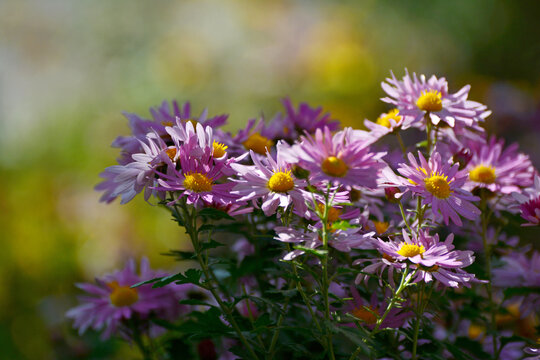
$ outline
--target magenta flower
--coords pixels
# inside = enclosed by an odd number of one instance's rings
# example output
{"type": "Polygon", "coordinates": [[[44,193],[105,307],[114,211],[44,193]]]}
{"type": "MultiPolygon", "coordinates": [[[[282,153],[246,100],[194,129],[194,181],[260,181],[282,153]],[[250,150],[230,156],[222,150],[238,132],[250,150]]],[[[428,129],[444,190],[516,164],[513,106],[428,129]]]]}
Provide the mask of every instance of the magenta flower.
{"type": "Polygon", "coordinates": [[[482,145],[478,145],[474,142],[470,147],[472,158],[468,163],[466,169],[468,176],[468,180],[466,184],[466,189],[471,190],[476,187],[489,189],[491,191],[504,194],[509,194],[513,192],[521,192],[521,188],[533,185],[534,168],[528,156],[522,153],[518,153],[518,145],[514,144],[504,149],[504,140],[498,140],[492,136],[487,143],[482,145]]]}
{"type": "Polygon", "coordinates": [[[252,151],[249,152],[254,165],[250,166],[238,164],[231,164],[231,166],[238,174],[239,179],[230,179],[236,183],[236,185],[231,193],[239,197],[238,201],[252,201],[255,205],[259,198],[262,200],[262,209],[267,216],[274,214],[278,207],[285,209],[292,204],[297,212],[304,213],[307,209],[305,202],[303,189],[307,184],[305,180],[297,179],[292,173],[292,165],[284,160],[281,154],[281,145],[278,145],[276,160],[268,152],[265,158],[259,156],[252,151]]]}
{"type": "MultiPolygon", "coordinates": [[[[65,316],[74,319],[74,327],[79,329],[79,334],[83,334],[89,328],[99,331],[103,331],[101,338],[105,339],[122,330],[122,333],[130,332],[125,322],[136,316],[139,321],[146,321],[152,316],[170,320],[176,318],[182,308],[178,304],[178,300],[183,297],[186,287],[182,285],[172,285],[154,289],[150,283],[136,288],[131,288],[131,286],[140,282],[168,275],[160,271],[151,270],[147,258],[142,258],[140,266],[140,270],[137,274],[135,261],[131,259],[126,264],[124,269],[105,276],[101,279],[96,279],[96,284],[86,283],[75,284],[88,294],[80,298],[81,305],[69,310],[65,316]]],[[[150,326],[150,323],[146,322],[146,327],[150,326]]],[[[147,334],[152,336],[152,331],[147,334]]]]}
{"type": "Polygon", "coordinates": [[[293,141],[306,132],[312,134],[318,129],[322,129],[327,126],[331,131],[335,131],[339,129],[339,121],[331,119],[330,113],[323,113],[322,107],[312,108],[308,103],[300,103],[296,110],[289,98],[283,98],[282,103],[286,110],[286,115],[283,120],[283,126],[282,130],[285,138],[293,140],[293,141]]]}
{"type": "Polygon", "coordinates": [[[434,152],[428,162],[419,151],[419,164],[412,154],[408,153],[408,158],[411,165],[401,163],[397,171],[405,178],[397,176],[388,169],[382,172],[379,182],[382,187],[399,187],[404,192],[410,191],[414,194],[422,197],[422,204],[431,206],[434,214],[439,214],[447,226],[450,218],[456,225],[462,225],[459,215],[472,220],[480,215],[480,210],[470,202],[480,199],[462,188],[467,180],[466,174],[458,172],[459,164],[442,163],[440,153],[434,152]]]}
{"type": "Polygon", "coordinates": [[[393,240],[386,242],[379,239],[376,245],[379,251],[388,258],[392,259],[391,266],[395,266],[402,269],[406,263],[416,268],[415,276],[413,282],[437,280],[446,286],[457,287],[461,284],[470,288],[470,282],[479,282],[475,278],[475,274],[470,274],[461,269],[472,264],[474,260],[473,252],[454,250],[453,241],[454,235],[450,234],[443,243],[439,242],[439,238],[438,234],[430,236],[427,231],[421,230],[418,236],[414,233],[411,239],[405,230],[403,230],[403,240],[399,241],[393,240]]]}
{"type": "Polygon", "coordinates": [[[409,123],[405,121],[405,116],[400,115],[399,110],[395,108],[386,113],[381,114],[375,122],[367,120],[364,121],[364,126],[369,130],[372,135],[378,139],[388,134],[400,129],[405,129],[408,127],[409,123]]]}
{"type": "Polygon", "coordinates": [[[540,225],[540,177],[537,175],[535,175],[533,188],[525,189],[523,194],[515,192],[511,195],[520,203],[519,207],[521,211],[521,217],[529,222],[521,225],[524,226],[536,226],[540,225]]]}
{"type": "Polygon", "coordinates": [[[470,86],[466,86],[453,95],[448,92],[448,85],[445,78],[438,79],[434,76],[428,79],[422,74],[419,79],[413,72],[412,79],[407,70],[402,81],[397,80],[392,72],[392,78],[387,78],[381,85],[383,89],[389,96],[381,100],[391,104],[399,109],[400,115],[410,117],[410,125],[425,128],[424,116],[429,117],[432,123],[436,126],[441,120],[453,128],[471,126],[485,119],[489,114],[486,110],[486,106],[467,99],[470,86]]]}
{"type": "Polygon", "coordinates": [[[324,130],[317,129],[314,136],[308,135],[301,137],[302,141],[291,148],[286,152],[286,157],[289,162],[298,162],[299,166],[310,172],[310,179],[311,183],[328,182],[334,185],[361,186],[372,188],[376,187],[376,179],[377,171],[385,165],[381,160],[385,153],[374,153],[369,151],[369,145],[377,139],[369,140],[366,136],[367,132],[356,131],[351,128],[347,128],[332,135],[329,128],[325,126],[324,130]]]}
{"type": "Polygon", "coordinates": [[[209,126],[215,128],[222,126],[227,122],[228,115],[220,115],[212,117],[208,117],[208,112],[206,109],[198,116],[192,113],[190,102],[185,102],[181,108],[175,100],[170,104],[165,101],[158,107],[149,109],[153,120],[145,119],[136,114],[124,112],[124,116],[129,120],[129,125],[132,132],[131,136],[120,136],[113,142],[112,146],[122,148],[122,156],[119,162],[123,165],[131,161],[131,155],[135,153],[141,152],[139,141],[144,139],[148,133],[156,133],[166,141],[168,140],[167,129],[175,124],[178,118],[183,122],[201,123],[204,126],[209,126]]]}
{"type": "Polygon", "coordinates": [[[179,193],[174,202],[179,201],[182,197],[187,197],[187,203],[200,208],[207,204],[220,204],[227,205],[235,201],[238,198],[230,193],[235,184],[231,182],[220,183],[217,181],[224,177],[227,164],[222,162],[215,162],[212,156],[208,152],[200,158],[194,158],[183,152],[179,157],[180,169],[172,168],[172,175],[157,172],[159,176],[157,190],[162,191],[173,191],[179,193]]]}

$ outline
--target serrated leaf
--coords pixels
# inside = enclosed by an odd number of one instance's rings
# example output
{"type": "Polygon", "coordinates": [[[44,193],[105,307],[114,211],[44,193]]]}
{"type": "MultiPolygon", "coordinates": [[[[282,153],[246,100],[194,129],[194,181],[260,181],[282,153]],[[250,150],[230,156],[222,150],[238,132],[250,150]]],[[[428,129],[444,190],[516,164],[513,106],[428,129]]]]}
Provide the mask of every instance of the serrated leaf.
{"type": "Polygon", "coordinates": [[[153,288],[158,288],[163,287],[171,283],[180,284],[184,284],[189,283],[197,285],[200,285],[200,279],[202,275],[202,271],[197,269],[188,269],[185,274],[179,273],[172,275],[160,278],[156,278],[138,283],[130,287],[136,287],[147,284],[153,283],[153,288]]]}
{"type": "Polygon", "coordinates": [[[224,246],[225,245],[217,241],[211,239],[210,241],[202,243],[201,246],[201,250],[206,250],[216,248],[222,246],[224,246]]]}
{"type": "Polygon", "coordinates": [[[213,208],[203,208],[202,210],[198,211],[197,216],[201,217],[205,217],[209,218],[213,220],[227,219],[228,220],[234,220],[234,218],[224,211],[213,208]]]}

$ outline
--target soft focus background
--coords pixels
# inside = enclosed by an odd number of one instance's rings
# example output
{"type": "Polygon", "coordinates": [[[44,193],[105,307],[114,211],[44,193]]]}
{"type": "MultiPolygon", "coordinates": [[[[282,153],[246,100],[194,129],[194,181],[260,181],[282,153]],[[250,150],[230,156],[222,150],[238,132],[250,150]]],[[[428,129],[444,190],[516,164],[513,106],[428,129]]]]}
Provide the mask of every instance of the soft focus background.
{"type": "Polygon", "coordinates": [[[288,94],[295,102],[304,101],[323,106],[346,124],[360,127],[365,117],[373,120],[387,108],[378,99],[384,95],[379,85],[392,69],[399,78],[407,67],[412,72],[447,76],[451,92],[471,83],[471,99],[485,103],[494,111],[487,123],[488,130],[516,142],[540,165],[540,29],[537,22],[540,9],[539,1],[363,1],[176,1],[139,1],[1,0],[0,5],[0,341],[1,359],[71,359],[130,358],[131,350],[114,342],[101,344],[91,334],[82,341],[65,321],[64,312],[76,303],[74,282],[90,280],[122,265],[126,257],[148,255],[154,267],[172,269],[176,264],[159,254],[184,245],[182,235],[163,210],[147,205],[140,197],[125,206],[100,204],[93,186],[99,181],[98,173],[115,162],[118,150],[109,147],[115,136],[129,132],[122,110],[149,116],[148,108],[167,100],[191,101],[197,113],[207,106],[211,114],[230,113],[229,130],[241,128],[249,118],[263,113],[271,115],[280,108],[279,99],[288,94]],[[93,350],[85,345],[94,342],[93,350]]]}

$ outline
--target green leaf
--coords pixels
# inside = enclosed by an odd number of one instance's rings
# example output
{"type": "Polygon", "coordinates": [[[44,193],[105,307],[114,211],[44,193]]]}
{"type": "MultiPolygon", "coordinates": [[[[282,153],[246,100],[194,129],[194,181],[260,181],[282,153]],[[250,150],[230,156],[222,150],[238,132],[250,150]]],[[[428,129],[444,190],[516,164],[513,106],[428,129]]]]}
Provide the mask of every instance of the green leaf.
{"type": "Polygon", "coordinates": [[[234,220],[234,218],[224,211],[213,208],[203,208],[202,210],[198,211],[197,216],[201,217],[205,217],[209,218],[213,220],[227,219],[228,220],[234,220]]]}
{"type": "Polygon", "coordinates": [[[216,248],[222,246],[224,246],[225,245],[221,243],[211,239],[210,241],[202,243],[201,246],[201,250],[204,250],[216,248]]]}
{"type": "Polygon", "coordinates": [[[147,284],[153,283],[153,288],[158,288],[163,287],[171,283],[180,284],[184,284],[189,283],[197,285],[200,285],[200,279],[202,275],[202,271],[197,269],[188,269],[185,273],[185,275],[181,273],[159,278],[156,278],[138,283],[132,286],[132,288],[147,284]]]}
{"type": "Polygon", "coordinates": [[[188,305],[195,305],[210,306],[214,306],[198,299],[185,299],[179,301],[179,304],[188,305]]]}
{"type": "Polygon", "coordinates": [[[300,245],[296,245],[295,247],[294,245],[294,249],[301,250],[307,253],[312,254],[322,259],[328,252],[327,250],[321,250],[309,248],[300,245]]]}
{"type": "Polygon", "coordinates": [[[425,140],[420,142],[419,141],[416,145],[415,144],[416,148],[426,147],[426,149],[428,144],[427,140],[425,140]]]}

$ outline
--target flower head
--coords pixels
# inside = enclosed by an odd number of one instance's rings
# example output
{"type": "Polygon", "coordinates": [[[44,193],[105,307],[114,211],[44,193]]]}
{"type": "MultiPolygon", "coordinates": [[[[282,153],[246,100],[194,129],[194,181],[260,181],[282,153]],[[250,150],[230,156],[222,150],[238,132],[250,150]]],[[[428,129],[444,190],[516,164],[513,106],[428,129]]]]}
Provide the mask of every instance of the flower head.
{"type": "Polygon", "coordinates": [[[470,145],[472,156],[465,169],[468,174],[468,180],[465,187],[469,190],[476,188],[486,188],[491,191],[502,194],[509,194],[513,192],[521,192],[521,188],[533,185],[534,168],[528,156],[518,152],[518,145],[514,144],[504,148],[504,140],[491,137],[486,144],[478,145],[475,142],[470,145]]]}
{"type": "Polygon", "coordinates": [[[106,339],[121,330],[125,333],[129,332],[125,322],[135,316],[141,321],[147,321],[151,316],[169,320],[175,318],[181,309],[178,305],[178,301],[185,291],[186,286],[171,285],[155,289],[149,284],[133,288],[131,286],[140,282],[167,275],[160,271],[151,270],[147,258],[142,258],[139,273],[134,260],[129,260],[124,269],[120,270],[96,280],[96,284],[86,283],[76,284],[79,288],[86,292],[86,296],[80,298],[81,304],[67,312],[67,317],[74,319],[74,327],[79,329],[80,334],[84,333],[87,329],[92,328],[99,331],[103,330],[102,337],[106,339]]]}
{"type": "Polygon", "coordinates": [[[470,86],[466,86],[453,95],[448,92],[448,85],[445,78],[439,78],[432,76],[428,79],[422,74],[419,78],[414,73],[412,77],[407,72],[401,81],[397,80],[394,75],[381,84],[383,89],[389,96],[381,99],[399,109],[400,114],[407,117],[407,126],[425,127],[424,117],[428,117],[435,126],[442,121],[452,128],[459,127],[471,126],[483,120],[488,114],[485,106],[467,99],[470,86]]]}
{"type": "Polygon", "coordinates": [[[472,220],[476,218],[480,213],[479,209],[474,206],[470,201],[480,200],[462,188],[468,178],[465,174],[458,172],[459,164],[442,163],[440,153],[434,152],[428,162],[419,151],[419,163],[410,152],[408,155],[410,165],[402,163],[397,171],[405,178],[398,177],[389,169],[384,171],[381,175],[380,184],[384,187],[400,187],[404,192],[410,191],[414,194],[422,197],[422,203],[425,205],[431,205],[433,213],[442,218],[445,224],[448,224],[450,218],[457,225],[462,225],[459,215],[472,220]]]}
{"type": "Polygon", "coordinates": [[[370,188],[376,187],[376,178],[377,170],[382,168],[383,164],[380,159],[386,154],[370,152],[369,147],[371,142],[359,137],[352,128],[347,128],[332,135],[329,128],[325,126],[324,130],[317,129],[314,136],[304,135],[300,143],[293,146],[287,153],[287,159],[291,162],[298,162],[299,166],[310,172],[310,179],[312,183],[329,182],[335,185],[356,186],[362,186],[370,188]]]}
{"type": "Polygon", "coordinates": [[[330,113],[323,113],[322,107],[312,108],[308,103],[300,103],[296,110],[289,98],[284,98],[282,103],[286,110],[285,116],[283,120],[283,137],[293,141],[306,132],[312,134],[318,129],[322,129],[327,126],[332,131],[338,130],[339,126],[339,122],[336,120],[332,120],[330,113]]]}
{"type": "Polygon", "coordinates": [[[306,181],[295,177],[292,172],[292,165],[284,160],[281,154],[281,145],[278,145],[276,159],[268,152],[264,158],[250,151],[253,166],[234,164],[231,165],[238,175],[239,179],[230,179],[236,183],[236,185],[231,193],[239,197],[238,201],[253,201],[255,204],[259,198],[262,202],[262,209],[267,216],[274,214],[279,206],[285,209],[293,203],[295,211],[303,214],[307,209],[305,203],[303,188],[307,185],[306,181]]]}
{"type": "Polygon", "coordinates": [[[464,251],[454,250],[453,241],[453,234],[450,234],[444,242],[439,242],[439,238],[438,234],[431,236],[427,231],[421,230],[418,235],[414,234],[411,238],[404,229],[403,232],[403,240],[393,240],[386,242],[378,239],[377,248],[382,254],[394,260],[392,264],[402,269],[406,263],[416,268],[414,282],[424,281],[429,282],[434,279],[446,286],[457,287],[461,284],[470,288],[470,282],[477,282],[474,275],[466,272],[461,269],[472,264],[474,260],[473,251],[464,251]]]}

